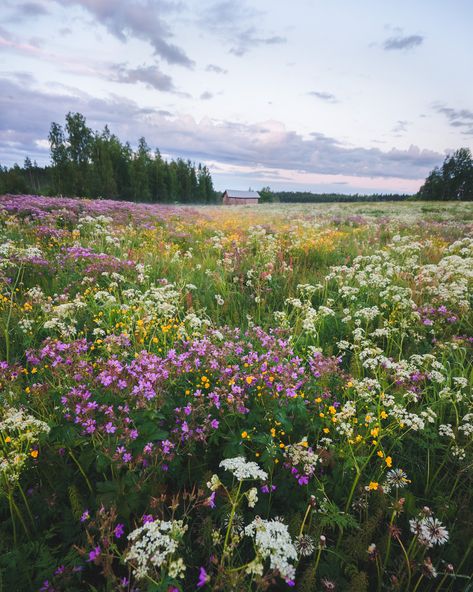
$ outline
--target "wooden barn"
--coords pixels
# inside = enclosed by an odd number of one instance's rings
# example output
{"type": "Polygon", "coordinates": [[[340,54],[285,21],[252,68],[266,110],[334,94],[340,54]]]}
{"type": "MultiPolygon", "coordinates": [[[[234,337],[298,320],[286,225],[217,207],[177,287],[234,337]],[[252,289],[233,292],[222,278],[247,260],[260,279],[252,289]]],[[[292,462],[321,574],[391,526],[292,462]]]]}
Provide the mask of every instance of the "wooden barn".
{"type": "Polygon", "coordinates": [[[258,204],[260,196],[257,192],[253,191],[226,190],[225,190],[222,196],[223,204],[226,205],[231,205],[244,204],[242,205],[258,204]]]}

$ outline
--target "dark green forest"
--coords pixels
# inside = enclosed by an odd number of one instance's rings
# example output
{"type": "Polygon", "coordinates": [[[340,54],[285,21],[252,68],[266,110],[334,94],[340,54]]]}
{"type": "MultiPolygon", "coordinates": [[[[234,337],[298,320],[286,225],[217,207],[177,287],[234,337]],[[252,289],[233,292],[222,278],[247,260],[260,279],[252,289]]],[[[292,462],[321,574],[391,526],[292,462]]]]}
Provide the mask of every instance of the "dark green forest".
{"type": "Polygon", "coordinates": [[[446,157],[441,167],[435,167],[428,176],[425,182],[418,192],[417,197],[423,200],[459,200],[468,201],[473,200],[473,160],[471,151],[467,148],[462,148],[449,155],[446,157]]]}
{"type": "Polygon", "coordinates": [[[67,113],[65,127],[55,122],[51,124],[49,135],[51,165],[43,167],[27,158],[22,166],[0,167],[0,193],[23,193],[117,199],[145,202],[157,202],[210,203],[215,201],[218,195],[214,190],[211,176],[207,167],[181,158],[169,161],[163,159],[158,149],[153,152],[143,137],[139,139],[137,150],[133,150],[128,142],[124,143],[106,127],[100,133],[89,128],[83,115],[79,113],[67,113]]]}

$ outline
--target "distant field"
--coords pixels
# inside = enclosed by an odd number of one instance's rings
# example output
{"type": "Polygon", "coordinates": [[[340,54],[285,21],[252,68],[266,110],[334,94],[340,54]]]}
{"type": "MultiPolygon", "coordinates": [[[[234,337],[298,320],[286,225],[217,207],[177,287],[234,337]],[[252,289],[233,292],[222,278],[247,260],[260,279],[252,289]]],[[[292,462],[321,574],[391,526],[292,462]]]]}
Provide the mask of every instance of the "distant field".
{"type": "Polygon", "coordinates": [[[0,204],[0,591],[183,591],[316,590],[438,592],[472,590],[473,550],[472,358],[473,203],[432,202],[233,206],[161,206],[123,202],[3,196],[0,204]]]}

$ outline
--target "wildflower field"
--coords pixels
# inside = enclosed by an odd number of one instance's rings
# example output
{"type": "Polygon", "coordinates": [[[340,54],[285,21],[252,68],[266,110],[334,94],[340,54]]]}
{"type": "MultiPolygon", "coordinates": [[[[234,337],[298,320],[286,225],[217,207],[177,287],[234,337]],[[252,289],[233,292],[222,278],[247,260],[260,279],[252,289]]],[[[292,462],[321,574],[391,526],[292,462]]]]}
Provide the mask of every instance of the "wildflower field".
{"type": "Polygon", "coordinates": [[[473,591],[473,457],[472,357],[473,206],[467,203],[421,203],[230,207],[180,207],[25,196],[2,196],[0,200],[0,591],[285,591],[410,592],[473,591]]]}

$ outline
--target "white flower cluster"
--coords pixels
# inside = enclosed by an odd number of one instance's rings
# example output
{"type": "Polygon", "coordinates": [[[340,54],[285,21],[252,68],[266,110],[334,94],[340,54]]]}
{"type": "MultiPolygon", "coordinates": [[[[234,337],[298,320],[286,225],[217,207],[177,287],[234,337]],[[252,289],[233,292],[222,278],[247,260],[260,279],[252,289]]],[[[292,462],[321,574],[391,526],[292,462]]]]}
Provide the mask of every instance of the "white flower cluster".
{"type": "Polygon", "coordinates": [[[289,562],[297,560],[297,551],[293,543],[287,526],[281,522],[274,520],[264,520],[258,517],[251,523],[245,527],[244,534],[253,538],[257,553],[263,560],[270,558],[270,568],[279,572],[281,576],[287,581],[293,580],[295,575],[295,567],[289,562]]]}
{"type": "Polygon", "coordinates": [[[0,422],[0,432],[6,435],[9,435],[13,432],[20,432],[25,439],[32,441],[36,441],[40,433],[49,433],[50,429],[48,424],[29,415],[20,409],[8,408],[5,412],[1,421],[0,422]]]}
{"type": "Polygon", "coordinates": [[[30,455],[31,447],[38,442],[40,434],[49,433],[50,427],[46,423],[27,414],[22,409],[7,408],[0,423],[0,434],[5,445],[0,447],[0,475],[3,479],[0,480],[12,484],[17,483],[30,455]]]}
{"type": "Polygon", "coordinates": [[[235,458],[223,460],[219,466],[224,469],[231,472],[239,481],[248,480],[248,479],[255,480],[259,479],[263,481],[266,481],[268,477],[267,473],[261,469],[257,463],[250,461],[246,461],[245,457],[235,457],[235,458]]]}
{"type": "Polygon", "coordinates": [[[178,548],[179,543],[187,528],[181,520],[164,521],[156,520],[147,523],[131,532],[128,537],[132,544],[125,558],[126,561],[131,562],[135,574],[138,579],[142,579],[151,573],[153,569],[165,568],[171,577],[183,577],[185,567],[182,558],[172,558],[178,548]]]}
{"type": "Polygon", "coordinates": [[[319,455],[315,453],[312,449],[306,447],[302,444],[295,444],[291,445],[287,445],[284,452],[284,456],[292,466],[296,466],[306,475],[310,477],[315,473],[317,465],[319,461],[319,455]]]}

